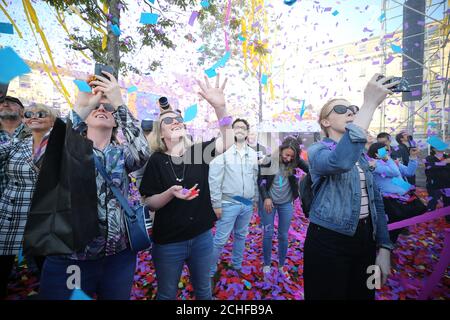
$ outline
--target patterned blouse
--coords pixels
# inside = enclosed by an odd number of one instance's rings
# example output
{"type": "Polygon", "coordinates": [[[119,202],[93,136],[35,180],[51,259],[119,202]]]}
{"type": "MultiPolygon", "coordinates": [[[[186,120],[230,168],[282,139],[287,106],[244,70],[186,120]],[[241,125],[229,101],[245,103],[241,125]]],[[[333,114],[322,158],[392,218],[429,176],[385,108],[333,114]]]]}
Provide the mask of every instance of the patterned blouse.
{"type": "MultiPolygon", "coordinates": [[[[120,106],[113,115],[126,140],[123,144],[112,142],[102,150],[94,148],[94,152],[101,160],[107,172],[112,179],[114,184],[119,188],[126,197],[128,196],[129,184],[129,179],[128,174],[144,166],[150,155],[147,141],[140,127],[138,122],[125,106],[120,106]]],[[[116,254],[124,250],[128,247],[128,242],[123,211],[118,200],[117,200],[99,172],[96,169],[96,177],[98,201],[98,213],[101,235],[95,239],[81,252],[71,255],[69,258],[77,260],[92,260],[116,254]]],[[[75,111],[72,110],[70,115],[74,129],[80,132],[86,129],[86,125],[75,111]]]]}

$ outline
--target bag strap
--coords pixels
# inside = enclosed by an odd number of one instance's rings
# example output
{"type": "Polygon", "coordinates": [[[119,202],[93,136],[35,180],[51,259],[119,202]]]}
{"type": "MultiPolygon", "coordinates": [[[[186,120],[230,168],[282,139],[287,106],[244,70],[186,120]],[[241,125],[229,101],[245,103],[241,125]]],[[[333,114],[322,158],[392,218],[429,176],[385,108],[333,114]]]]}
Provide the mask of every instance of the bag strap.
{"type": "Polygon", "coordinates": [[[113,184],[112,180],[106,171],[98,156],[97,157],[94,153],[94,158],[96,167],[97,169],[104,179],[107,185],[111,190],[125,212],[128,218],[133,219],[137,218],[134,212],[129,205],[128,202],[121,192],[118,187],[113,184]]]}

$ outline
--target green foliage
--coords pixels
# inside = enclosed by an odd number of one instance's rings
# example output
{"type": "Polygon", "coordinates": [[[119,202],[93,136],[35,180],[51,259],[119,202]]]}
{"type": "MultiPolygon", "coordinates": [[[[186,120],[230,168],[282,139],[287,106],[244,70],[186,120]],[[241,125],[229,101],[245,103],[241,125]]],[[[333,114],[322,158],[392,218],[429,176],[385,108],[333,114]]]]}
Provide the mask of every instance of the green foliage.
{"type": "MultiPolygon", "coordinates": [[[[124,74],[130,71],[139,73],[136,67],[121,62],[121,56],[128,54],[132,54],[136,52],[138,48],[148,47],[153,48],[157,46],[161,46],[167,49],[173,49],[176,47],[170,38],[170,30],[177,25],[181,26],[180,22],[168,19],[161,15],[157,25],[144,25],[137,28],[137,33],[142,36],[142,41],[138,43],[130,37],[122,38],[121,36],[115,45],[119,46],[119,57],[112,52],[110,47],[108,50],[102,50],[102,35],[92,27],[88,37],[79,35],[79,29],[75,28],[70,36],[76,41],[67,46],[75,50],[89,50],[92,54],[94,60],[101,63],[106,63],[112,60],[112,64],[124,74]]],[[[95,24],[104,26],[111,22],[120,26],[120,18],[114,16],[110,14],[106,14],[102,11],[103,3],[114,4],[118,7],[110,9],[110,13],[115,9],[120,8],[120,15],[126,15],[128,10],[127,1],[123,0],[117,0],[109,1],[103,0],[99,1],[95,0],[44,0],[48,5],[71,15],[74,13],[68,7],[75,6],[86,19],[95,24]]],[[[196,0],[156,0],[161,8],[162,12],[168,12],[176,9],[187,10],[192,6],[196,4],[196,0]]],[[[149,3],[144,1],[149,6],[142,9],[143,11],[159,13],[157,9],[149,3]]],[[[148,69],[153,71],[161,65],[161,61],[152,61],[148,69]]],[[[110,26],[107,28],[109,38],[114,37],[110,26]]]]}

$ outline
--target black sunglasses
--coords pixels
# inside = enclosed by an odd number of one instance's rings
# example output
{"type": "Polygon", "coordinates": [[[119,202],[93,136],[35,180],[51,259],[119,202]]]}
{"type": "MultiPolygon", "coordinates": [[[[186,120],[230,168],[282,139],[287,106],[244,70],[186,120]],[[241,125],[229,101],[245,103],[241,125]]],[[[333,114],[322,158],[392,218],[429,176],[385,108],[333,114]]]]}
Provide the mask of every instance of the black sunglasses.
{"type": "Polygon", "coordinates": [[[105,111],[110,112],[111,112],[111,113],[115,111],[115,108],[110,104],[102,104],[100,105],[96,106],[95,109],[96,110],[98,110],[100,107],[102,105],[105,110],[105,111]]]}
{"type": "Polygon", "coordinates": [[[24,117],[28,119],[33,118],[35,115],[38,118],[46,118],[49,114],[48,112],[44,111],[40,111],[34,112],[30,111],[26,111],[24,114],[24,117]]]}
{"type": "Polygon", "coordinates": [[[166,118],[162,119],[162,122],[166,124],[167,125],[168,125],[172,124],[174,120],[176,120],[180,123],[183,123],[184,121],[182,117],[180,116],[176,116],[178,117],[164,117],[166,118]]]}
{"type": "Polygon", "coordinates": [[[355,114],[359,111],[359,107],[358,107],[355,105],[346,106],[344,105],[335,105],[331,111],[325,116],[325,118],[329,116],[333,111],[337,113],[338,114],[346,114],[349,109],[353,114],[355,114]]]}

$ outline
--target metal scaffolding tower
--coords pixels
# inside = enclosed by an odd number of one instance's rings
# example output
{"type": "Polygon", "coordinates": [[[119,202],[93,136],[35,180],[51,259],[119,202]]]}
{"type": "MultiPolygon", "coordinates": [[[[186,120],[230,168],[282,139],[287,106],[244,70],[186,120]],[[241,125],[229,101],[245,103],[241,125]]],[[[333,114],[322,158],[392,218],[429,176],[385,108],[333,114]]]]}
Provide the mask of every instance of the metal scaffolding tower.
{"type": "MultiPolygon", "coordinates": [[[[449,108],[450,100],[448,96],[449,78],[450,45],[449,36],[450,15],[447,11],[450,6],[450,0],[426,0],[426,8],[424,13],[420,12],[425,18],[424,60],[423,67],[423,96],[421,101],[409,102],[403,102],[397,96],[393,97],[408,110],[406,118],[400,120],[396,127],[396,131],[406,129],[411,132],[415,128],[414,135],[418,138],[425,138],[429,135],[439,135],[445,142],[449,136],[449,118],[450,112],[445,110],[449,108]]],[[[402,0],[382,0],[382,10],[380,18],[382,29],[381,46],[384,60],[381,66],[381,73],[386,74],[388,68],[384,62],[388,59],[391,52],[391,37],[401,37],[403,28],[403,8],[407,4],[402,0]]],[[[381,108],[380,131],[386,131],[386,102],[381,108]]]]}

